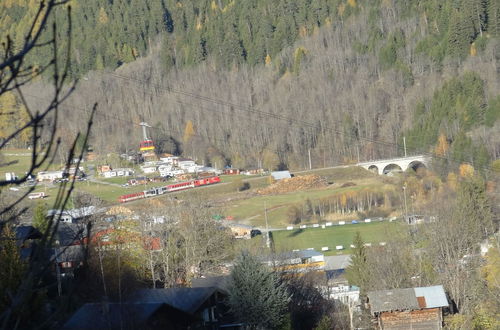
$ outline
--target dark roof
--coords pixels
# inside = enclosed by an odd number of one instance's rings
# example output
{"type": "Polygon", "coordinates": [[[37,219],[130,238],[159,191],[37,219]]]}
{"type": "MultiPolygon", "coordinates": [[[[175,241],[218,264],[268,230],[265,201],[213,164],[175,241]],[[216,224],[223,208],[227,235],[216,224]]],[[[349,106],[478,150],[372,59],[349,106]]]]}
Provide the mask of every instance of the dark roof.
{"type": "Polygon", "coordinates": [[[230,279],[230,276],[226,275],[228,276],[217,276],[201,278],[197,278],[192,280],[191,284],[193,288],[197,288],[201,287],[205,288],[210,287],[214,287],[225,292],[228,292],[228,288],[230,279]]]}
{"type": "Polygon", "coordinates": [[[16,238],[19,241],[23,241],[23,242],[29,239],[38,239],[42,237],[42,235],[39,230],[34,227],[30,225],[26,226],[22,225],[24,226],[19,226],[15,228],[15,232],[16,238]]]}
{"type": "Polygon", "coordinates": [[[193,315],[198,309],[218,288],[212,287],[198,287],[196,288],[178,288],[156,289],[144,289],[137,291],[135,295],[133,295],[131,301],[138,303],[164,303],[169,305],[182,311],[193,315]]]}
{"type": "Polygon", "coordinates": [[[374,313],[386,311],[403,310],[413,310],[420,309],[414,291],[411,287],[407,289],[401,289],[387,290],[368,292],[369,301],[371,308],[371,312],[374,313]]]}
{"type": "Polygon", "coordinates": [[[75,245],[71,246],[65,246],[58,248],[52,249],[52,256],[51,258],[55,259],[57,255],[57,262],[79,262],[84,260],[85,253],[84,246],[80,245],[75,245]]]}
{"type": "Polygon", "coordinates": [[[148,303],[134,304],[129,303],[125,304],[111,303],[105,305],[101,303],[89,303],[82,306],[66,323],[63,328],[66,329],[118,329],[122,328],[129,329],[139,326],[144,323],[156,312],[164,305],[160,303],[148,303]]]}
{"type": "Polygon", "coordinates": [[[56,235],[56,240],[58,240],[60,246],[67,246],[72,245],[82,240],[85,236],[86,232],[86,228],[80,224],[67,223],[59,222],[56,235]]]}
{"type": "Polygon", "coordinates": [[[387,290],[367,292],[368,299],[372,313],[376,313],[388,311],[405,310],[415,310],[429,308],[444,307],[448,307],[448,301],[442,285],[436,286],[387,290]]]}

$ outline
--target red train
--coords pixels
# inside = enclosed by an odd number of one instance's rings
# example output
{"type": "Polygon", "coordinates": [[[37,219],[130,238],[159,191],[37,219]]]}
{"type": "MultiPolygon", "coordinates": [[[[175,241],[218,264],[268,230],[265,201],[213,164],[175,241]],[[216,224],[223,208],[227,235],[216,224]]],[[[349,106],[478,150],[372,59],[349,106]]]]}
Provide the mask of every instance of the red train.
{"type": "Polygon", "coordinates": [[[218,183],[221,181],[219,176],[212,176],[214,177],[201,178],[179,183],[171,184],[166,186],[151,188],[151,189],[135,193],[123,195],[117,198],[120,203],[123,203],[139,199],[160,195],[170,192],[188,189],[197,187],[207,185],[218,183]]]}

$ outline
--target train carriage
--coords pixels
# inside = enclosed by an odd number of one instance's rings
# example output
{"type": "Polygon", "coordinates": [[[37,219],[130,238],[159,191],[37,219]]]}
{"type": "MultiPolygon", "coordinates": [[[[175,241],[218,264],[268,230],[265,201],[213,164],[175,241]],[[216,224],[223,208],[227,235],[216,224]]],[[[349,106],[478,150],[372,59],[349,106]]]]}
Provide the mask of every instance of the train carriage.
{"type": "Polygon", "coordinates": [[[178,191],[197,187],[207,185],[213,184],[221,182],[220,178],[221,177],[217,176],[198,179],[177,183],[165,186],[152,188],[148,190],[136,193],[119,196],[118,201],[121,203],[123,203],[139,199],[151,197],[159,195],[170,192],[178,191]]]}
{"type": "Polygon", "coordinates": [[[139,193],[134,193],[120,196],[118,199],[118,201],[122,203],[131,201],[139,199],[145,198],[145,193],[143,192],[137,192],[139,193]]]}

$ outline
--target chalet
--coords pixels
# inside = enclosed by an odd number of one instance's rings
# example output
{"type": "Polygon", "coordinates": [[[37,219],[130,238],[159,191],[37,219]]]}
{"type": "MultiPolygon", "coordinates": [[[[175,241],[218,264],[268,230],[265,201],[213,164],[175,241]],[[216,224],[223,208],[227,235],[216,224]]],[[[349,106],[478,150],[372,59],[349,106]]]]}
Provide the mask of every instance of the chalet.
{"type": "Polygon", "coordinates": [[[145,289],[137,291],[124,303],[89,303],[82,306],[64,325],[62,329],[174,329],[204,329],[237,328],[225,304],[227,293],[223,290],[213,287],[197,287],[191,288],[145,289]]]}
{"type": "Polygon", "coordinates": [[[371,313],[377,324],[377,329],[388,329],[392,330],[409,329],[442,329],[442,312],[443,308],[447,308],[449,304],[442,284],[436,286],[411,288],[376,291],[368,292],[368,304],[371,313]]]}
{"type": "Polygon", "coordinates": [[[238,175],[240,174],[240,170],[235,168],[227,168],[223,170],[223,174],[228,175],[238,175]]]}
{"type": "Polygon", "coordinates": [[[145,289],[139,290],[136,294],[131,297],[131,302],[140,303],[160,303],[165,304],[172,308],[176,309],[189,316],[189,324],[187,328],[215,328],[222,325],[221,322],[225,314],[227,314],[227,308],[224,303],[228,296],[226,292],[215,287],[198,287],[194,288],[179,288],[157,289],[145,289]]]}
{"type": "Polygon", "coordinates": [[[69,223],[60,223],[57,227],[57,231],[55,235],[55,239],[54,242],[56,246],[62,247],[75,246],[85,244],[87,240],[87,231],[85,226],[81,224],[69,223]]]}

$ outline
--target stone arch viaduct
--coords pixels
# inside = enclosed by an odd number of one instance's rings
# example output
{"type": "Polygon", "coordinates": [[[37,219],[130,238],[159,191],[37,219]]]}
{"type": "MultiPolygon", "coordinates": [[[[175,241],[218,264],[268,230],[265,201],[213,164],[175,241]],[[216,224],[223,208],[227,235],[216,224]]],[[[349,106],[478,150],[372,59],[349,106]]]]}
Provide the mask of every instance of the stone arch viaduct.
{"type": "Polygon", "coordinates": [[[384,175],[388,174],[392,172],[400,172],[405,171],[411,168],[415,170],[420,167],[428,167],[430,163],[431,157],[424,155],[418,155],[414,156],[380,160],[376,160],[358,163],[357,165],[374,172],[380,175],[384,175]]]}

